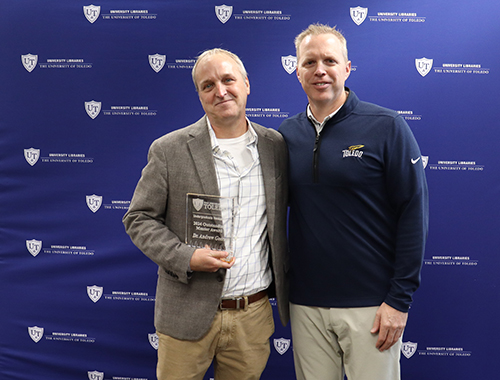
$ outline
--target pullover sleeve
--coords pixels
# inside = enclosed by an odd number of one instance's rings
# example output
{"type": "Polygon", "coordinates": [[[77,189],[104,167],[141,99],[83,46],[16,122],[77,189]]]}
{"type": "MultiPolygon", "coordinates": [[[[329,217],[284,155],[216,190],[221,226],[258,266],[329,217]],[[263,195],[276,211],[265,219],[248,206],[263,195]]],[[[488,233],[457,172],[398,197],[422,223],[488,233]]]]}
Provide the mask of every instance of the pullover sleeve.
{"type": "Polygon", "coordinates": [[[386,165],[385,170],[387,187],[390,201],[397,215],[397,227],[395,253],[394,276],[391,280],[391,286],[385,302],[392,307],[400,311],[407,312],[411,304],[413,294],[420,284],[420,277],[428,231],[428,191],[420,149],[409,127],[402,117],[398,115],[394,120],[394,127],[390,133],[384,153],[386,165]]]}

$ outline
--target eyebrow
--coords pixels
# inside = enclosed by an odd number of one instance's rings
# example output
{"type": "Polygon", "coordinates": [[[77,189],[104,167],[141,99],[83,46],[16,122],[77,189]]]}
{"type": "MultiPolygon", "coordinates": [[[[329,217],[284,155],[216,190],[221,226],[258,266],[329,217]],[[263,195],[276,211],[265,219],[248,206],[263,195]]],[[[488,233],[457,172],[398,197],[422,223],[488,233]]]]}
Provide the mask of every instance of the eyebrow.
{"type": "Polygon", "coordinates": [[[214,81],[210,79],[206,79],[208,80],[204,80],[199,83],[200,88],[201,88],[205,85],[211,83],[215,82],[214,81]]]}

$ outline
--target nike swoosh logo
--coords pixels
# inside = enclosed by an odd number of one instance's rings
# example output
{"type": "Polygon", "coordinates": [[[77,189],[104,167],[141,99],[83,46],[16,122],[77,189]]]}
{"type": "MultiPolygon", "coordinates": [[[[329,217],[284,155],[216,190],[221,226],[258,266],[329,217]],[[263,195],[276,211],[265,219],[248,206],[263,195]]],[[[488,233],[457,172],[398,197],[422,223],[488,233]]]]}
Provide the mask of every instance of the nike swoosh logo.
{"type": "Polygon", "coordinates": [[[412,164],[416,164],[420,159],[421,157],[416,158],[418,159],[411,159],[412,164]]]}

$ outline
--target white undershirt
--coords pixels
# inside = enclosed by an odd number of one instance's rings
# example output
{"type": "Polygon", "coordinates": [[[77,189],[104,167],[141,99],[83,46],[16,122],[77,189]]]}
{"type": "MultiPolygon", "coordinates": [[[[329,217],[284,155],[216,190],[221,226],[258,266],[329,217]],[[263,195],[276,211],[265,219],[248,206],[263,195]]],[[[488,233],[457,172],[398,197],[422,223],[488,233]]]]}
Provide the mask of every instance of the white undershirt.
{"type": "Polygon", "coordinates": [[[217,139],[218,142],[221,149],[230,153],[237,165],[239,171],[242,172],[249,166],[253,163],[253,160],[251,152],[247,146],[251,139],[251,135],[249,130],[244,134],[236,138],[222,139],[217,139]]]}

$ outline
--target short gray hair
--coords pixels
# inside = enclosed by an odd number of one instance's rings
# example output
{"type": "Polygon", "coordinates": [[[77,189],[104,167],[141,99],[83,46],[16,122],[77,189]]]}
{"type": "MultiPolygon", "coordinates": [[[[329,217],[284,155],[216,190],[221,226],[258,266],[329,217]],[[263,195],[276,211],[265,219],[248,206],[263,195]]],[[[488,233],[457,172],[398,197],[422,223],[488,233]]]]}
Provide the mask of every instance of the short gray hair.
{"type": "Polygon", "coordinates": [[[227,50],[219,48],[216,48],[204,51],[201,55],[198,56],[192,70],[192,79],[195,86],[197,93],[199,90],[195,76],[196,70],[200,62],[205,59],[219,54],[225,55],[229,57],[235,61],[242,76],[245,80],[248,76],[248,75],[243,63],[239,57],[235,54],[227,50]]]}

